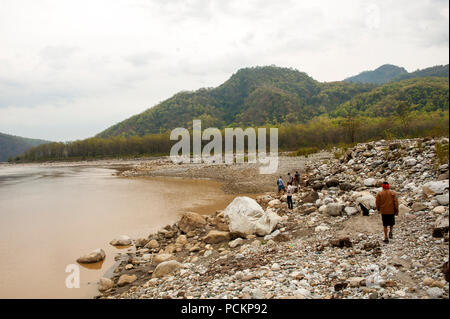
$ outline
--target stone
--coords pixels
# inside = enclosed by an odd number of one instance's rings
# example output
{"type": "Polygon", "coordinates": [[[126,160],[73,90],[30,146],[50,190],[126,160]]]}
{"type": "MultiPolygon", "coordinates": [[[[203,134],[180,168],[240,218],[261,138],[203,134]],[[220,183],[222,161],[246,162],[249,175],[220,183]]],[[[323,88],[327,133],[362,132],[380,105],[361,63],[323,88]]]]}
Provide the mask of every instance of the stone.
{"type": "Polygon", "coordinates": [[[182,232],[187,233],[194,230],[199,228],[203,228],[206,224],[206,219],[202,216],[196,213],[192,212],[185,212],[181,217],[181,218],[178,225],[179,228],[182,232]]]}
{"type": "Polygon", "coordinates": [[[163,254],[158,254],[154,256],[152,262],[154,263],[152,264],[158,265],[160,263],[170,260],[174,259],[174,256],[172,254],[168,254],[162,253],[163,254]]]}
{"type": "Polygon", "coordinates": [[[340,189],[344,191],[349,191],[354,189],[354,186],[348,183],[340,183],[339,186],[340,189]]]}
{"type": "Polygon", "coordinates": [[[275,199],[271,200],[268,204],[268,207],[277,207],[281,206],[282,202],[281,201],[277,199],[275,199]]]}
{"type": "Polygon", "coordinates": [[[410,208],[403,204],[399,204],[399,214],[401,214],[401,215],[410,213],[411,209],[410,208]]]}
{"type": "Polygon", "coordinates": [[[225,218],[228,222],[230,231],[236,233],[244,235],[250,235],[255,234],[260,236],[264,236],[271,233],[281,220],[281,217],[270,209],[264,211],[260,205],[254,200],[248,197],[236,197],[227,207],[224,211],[225,218]]]}
{"type": "Polygon", "coordinates": [[[333,247],[337,247],[341,248],[348,247],[352,247],[352,243],[349,237],[341,237],[343,238],[335,239],[330,241],[330,245],[333,247]]]}
{"type": "Polygon", "coordinates": [[[440,214],[444,214],[446,212],[446,208],[443,206],[436,206],[432,211],[433,213],[440,214]]]}
{"type": "Polygon", "coordinates": [[[128,246],[132,244],[132,240],[129,236],[125,235],[122,235],[114,239],[110,242],[110,245],[115,246],[128,246]]]}
{"type": "Polygon", "coordinates": [[[433,230],[432,236],[436,238],[440,238],[444,236],[444,234],[448,232],[449,230],[449,215],[447,214],[443,214],[445,215],[440,216],[435,222],[433,230]]]}
{"type": "Polygon", "coordinates": [[[433,278],[427,277],[428,278],[424,278],[424,280],[422,282],[423,285],[426,286],[431,286],[433,284],[434,280],[433,278]]]}
{"type": "Polygon", "coordinates": [[[144,247],[150,249],[155,249],[159,247],[159,244],[157,240],[153,239],[149,241],[144,247]]]}
{"type": "Polygon", "coordinates": [[[127,285],[131,283],[132,283],[137,280],[137,276],[135,275],[130,275],[124,274],[120,276],[118,281],[117,284],[120,287],[127,285]]]}
{"type": "Polygon", "coordinates": [[[444,194],[435,196],[435,198],[438,202],[441,205],[448,206],[449,204],[449,193],[444,194]]]}
{"type": "Polygon", "coordinates": [[[230,248],[234,248],[240,245],[241,245],[244,240],[241,238],[237,238],[234,240],[229,242],[228,244],[230,248]]]}
{"type": "Polygon", "coordinates": [[[176,240],[175,245],[181,247],[186,245],[188,241],[187,242],[187,238],[186,235],[180,235],[176,240]]]}
{"type": "Polygon", "coordinates": [[[149,240],[145,238],[139,238],[135,240],[135,246],[138,247],[143,247],[147,244],[149,240]]]}
{"type": "Polygon", "coordinates": [[[180,263],[174,260],[170,260],[161,263],[156,267],[152,275],[152,278],[160,278],[172,273],[181,267],[180,263]]]}
{"type": "Polygon", "coordinates": [[[411,207],[414,212],[422,211],[427,209],[428,207],[424,204],[420,202],[417,202],[413,203],[412,207],[411,207]]]}
{"type": "Polygon", "coordinates": [[[279,271],[281,268],[279,264],[278,263],[274,263],[271,267],[271,270],[275,271],[279,271]]]}
{"type": "Polygon", "coordinates": [[[364,180],[363,183],[366,187],[372,187],[376,186],[377,182],[376,179],[372,178],[368,178],[364,180]]]}
{"type": "Polygon", "coordinates": [[[81,257],[76,260],[79,263],[95,263],[104,260],[106,256],[105,251],[104,253],[103,249],[97,249],[81,257]]]}
{"type": "Polygon", "coordinates": [[[340,184],[339,180],[335,179],[330,179],[326,181],[326,185],[328,188],[332,187],[336,187],[340,184]]]}
{"type": "Polygon", "coordinates": [[[449,261],[446,261],[442,266],[442,272],[444,275],[446,281],[449,282],[449,261]]]}
{"type": "Polygon", "coordinates": [[[101,292],[103,292],[113,287],[114,283],[111,279],[103,277],[101,278],[100,279],[98,285],[98,290],[101,292]]]}
{"type": "Polygon", "coordinates": [[[417,164],[417,160],[413,158],[406,158],[404,161],[406,165],[411,166],[415,166],[417,164]]]}
{"type": "Polygon", "coordinates": [[[352,216],[358,214],[359,212],[357,208],[353,207],[346,207],[345,206],[344,211],[348,216],[352,216]]]}
{"type": "Polygon", "coordinates": [[[357,205],[361,204],[365,206],[368,209],[376,209],[376,198],[371,193],[363,191],[364,192],[359,192],[352,196],[354,198],[355,202],[357,205]]]}
{"type": "Polygon", "coordinates": [[[266,241],[273,239],[279,235],[281,233],[280,230],[276,229],[278,230],[276,230],[272,233],[268,235],[265,236],[264,239],[266,241]]]}
{"type": "Polygon", "coordinates": [[[315,228],[315,232],[319,232],[326,231],[330,229],[328,226],[324,225],[320,225],[316,227],[315,228]]]}
{"type": "Polygon", "coordinates": [[[437,181],[433,181],[425,183],[422,187],[423,192],[427,194],[428,195],[442,194],[447,190],[449,189],[449,180],[447,179],[448,180],[437,181]]]}
{"type": "Polygon", "coordinates": [[[321,190],[324,186],[325,185],[321,182],[315,182],[312,186],[312,188],[316,191],[321,190]]]}
{"type": "Polygon", "coordinates": [[[209,244],[214,244],[230,240],[231,236],[230,237],[230,232],[227,232],[215,230],[211,230],[202,240],[209,244]]]}
{"type": "Polygon", "coordinates": [[[351,287],[358,287],[363,286],[364,281],[365,283],[365,278],[361,277],[351,277],[347,279],[348,282],[351,287]]]}
{"type": "Polygon", "coordinates": [[[434,287],[427,289],[426,292],[429,297],[435,299],[441,298],[443,296],[443,292],[441,288],[435,287],[434,287]]]}
{"type": "Polygon", "coordinates": [[[303,203],[315,203],[318,198],[319,200],[319,196],[317,192],[314,191],[307,194],[301,199],[303,203]]]}
{"type": "Polygon", "coordinates": [[[444,180],[448,180],[449,178],[449,173],[448,171],[439,175],[437,180],[439,181],[444,180]]]}
{"type": "Polygon", "coordinates": [[[340,216],[344,208],[344,205],[339,203],[333,203],[326,205],[325,212],[325,214],[329,215],[330,216],[340,216]]]}

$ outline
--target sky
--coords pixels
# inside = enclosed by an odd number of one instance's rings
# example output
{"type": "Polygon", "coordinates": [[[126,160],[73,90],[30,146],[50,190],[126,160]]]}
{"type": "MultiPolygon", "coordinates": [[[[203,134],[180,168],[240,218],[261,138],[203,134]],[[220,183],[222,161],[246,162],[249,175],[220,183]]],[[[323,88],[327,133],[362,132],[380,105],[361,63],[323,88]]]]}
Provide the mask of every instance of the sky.
{"type": "Polygon", "coordinates": [[[405,67],[409,72],[436,65],[449,63],[449,1],[437,0],[380,0],[376,1],[354,0],[296,0],[126,0],[0,0],[0,132],[20,136],[58,141],[76,140],[93,136],[112,125],[149,108],[183,90],[195,90],[202,87],[214,87],[224,82],[240,68],[262,65],[274,65],[293,68],[307,73],[318,81],[337,81],[387,63],[405,67]]]}

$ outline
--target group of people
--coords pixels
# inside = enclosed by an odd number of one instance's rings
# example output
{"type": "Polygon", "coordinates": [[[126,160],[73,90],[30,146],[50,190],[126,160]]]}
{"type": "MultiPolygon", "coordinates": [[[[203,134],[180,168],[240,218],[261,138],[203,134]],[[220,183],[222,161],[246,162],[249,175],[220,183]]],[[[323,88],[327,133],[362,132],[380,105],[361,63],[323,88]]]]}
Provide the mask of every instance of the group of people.
{"type": "Polygon", "coordinates": [[[300,183],[300,175],[297,170],[294,175],[293,177],[290,172],[288,172],[287,183],[287,190],[286,188],[283,181],[282,176],[279,177],[277,181],[278,191],[278,195],[282,192],[286,192],[287,194],[287,199],[288,207],[289,209],[293,209],[293,205],[292,196],[294,192],[298,191],[298,190],[300,183]]]}
{"type": "MultiPolygon", "coordinates": [[[[397,216],[399,211],[399,205],[397,195],[396,193],[390,190],[390,186],[388,182],[382,182],[382,191],[379,192],[376,197],[376,207],[382,218],[382,222],[384,230],[384,243],[389,243],[389,239],[393,239],[393,228],[395,224],[395,216],[397,216]]],[[[278,194],[282,192],[287,194],[287,203],[289,209],[293,209],[293,205],[292,196],[294,192],[298,191],[300,184],[300,174],[296,171],[293,177],[290,172],[287,175],[287,189],[285,186],[281,175],[277,180],[278,194]]],[[[364,207],[361,207],[363,210],[363,214],[368,216],[368,209],[364,207]],[[364,214],[364,210],[366,210],[367,214],[364,214]]]]}

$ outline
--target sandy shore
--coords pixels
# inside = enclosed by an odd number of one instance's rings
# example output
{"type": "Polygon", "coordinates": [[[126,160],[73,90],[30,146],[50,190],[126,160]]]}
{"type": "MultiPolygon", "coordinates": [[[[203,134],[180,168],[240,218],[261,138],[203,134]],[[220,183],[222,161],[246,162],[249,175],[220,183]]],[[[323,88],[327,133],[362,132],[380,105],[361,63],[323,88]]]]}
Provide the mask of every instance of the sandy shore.
{"type": "Polygon", "coordinates": [[[286,182],[288,172],[294,174],[297,170],[301,175],[305,173],[305,169],[308,163],[324,161],[325,163],[331,159],[332,154],[327,152],[322,152],[309,157],[297,157],[279,156],[278,161],[278,167],[276,172],[272,174],[260,174],[259,169],[260,165],[248,163],[230,165],[224,164],[173,164],[169,157],[147,159],[128,164],[130,168],[121,171],[120,176],[159,176],[176,177],[194,179],[211,179],[219,181],[223,183],[222,189],[229,194],[259,193],[276,190],[276,180],[281,175],[286,182]]]}

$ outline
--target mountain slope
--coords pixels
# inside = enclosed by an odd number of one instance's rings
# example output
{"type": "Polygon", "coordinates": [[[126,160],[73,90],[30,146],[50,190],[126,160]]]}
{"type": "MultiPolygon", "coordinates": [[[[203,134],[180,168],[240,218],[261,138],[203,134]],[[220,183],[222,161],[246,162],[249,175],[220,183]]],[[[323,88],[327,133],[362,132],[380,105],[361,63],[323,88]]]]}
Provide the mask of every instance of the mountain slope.
{"type": "Polygon", "coordinates": [[[393,79],[393,81],[399,81],[412,78],[423,77],[435,76],[438,77],[444,77],[448,78],[449,74],[449,66],[448,64],[446,65],[440,65],[427,68],[413,72],[405,74],[402,74],[393,79]]]}
{"type": "Polygon", "coordinates": [[[35,139],[27,138],[0,133],[0,162],[9,160],[8,158],[17,156],[17,155],[21,154],[30,148],[41,144],[50,143],[50,141],[35,139]]]}
{"type": "Polygon", "coordinates": [[[232,125],[250,125],[273,124],[285,122],[304,122],[315,116],[333,111],[341,104],[349,100],[359,93],[367,92],[374,88],[374,84],[366,84],[338,82],[320,83],[304,73],[293,69],[270,66],[240,69],[228,80],[216,88],[200,89],[194,92],[181,92],[153,107],[113,126],[97,135],[99,137],[142,135],[163,132],[178,127],[192,128],[192,118],[201,119],[204,127],[217,127],[221,128],[232,125]]]}
{"type": "Polygon", "coordinates": [[[360,94],[338,107],[332,114],[334,116],[346,116],[350,114],[356,115],[356,114],[374,117],[385,117],[397,113],[399,105],[404,104],[409,112],[430,112],[440,110],[449,110],[449,79],[441,77],[426,77],[424,78],[414,78],[396,82],[391,82],[376,88],[369,92],[360,94]]]}
{"type": "Polygon", "coordinates": [[[383,84],[388,82],[404,74],[408,74],[407,70],[402,67],[394,66],[396,65],[385,64],[376,69],[372,71],[365,71],[355,76],[344,79],[344,82],[359,83],[368,83],[383,84]]]}

